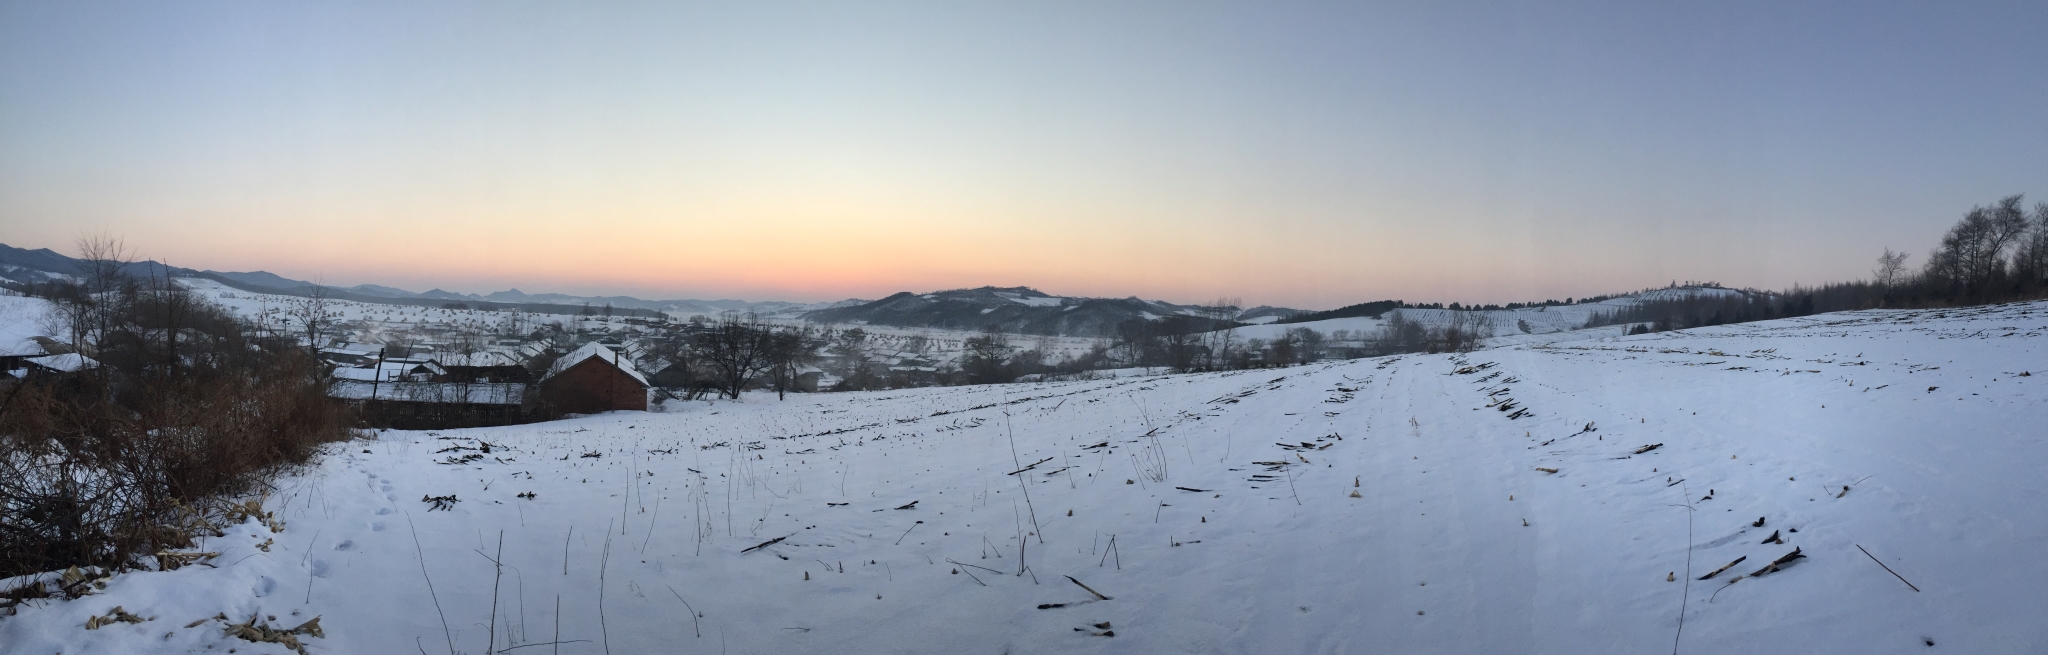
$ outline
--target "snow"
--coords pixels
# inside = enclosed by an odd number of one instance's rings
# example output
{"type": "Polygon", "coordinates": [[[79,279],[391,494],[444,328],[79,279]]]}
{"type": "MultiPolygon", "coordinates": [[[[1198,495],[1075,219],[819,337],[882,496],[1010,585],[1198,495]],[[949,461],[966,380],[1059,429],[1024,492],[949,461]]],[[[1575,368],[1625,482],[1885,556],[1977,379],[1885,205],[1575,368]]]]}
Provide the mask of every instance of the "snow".
{"type": "Polygon", "coordinates": [[[1256,338],[1270,340],[1277,339],[1287,331],[1298,328],[1308,328],[1327,335],[1332,334],[1339,330],[1348,330],[1356,334],[1364,334],[1376,337],[1385,323],[1384,316],[1380,318],[1356,317],[1340,318],[1289,324],[1266,324],[1235,328],[1233,334],[1237,339],[1249,339],[1256,338]]]}
{"type": "Polygon", "coordinates": [[[52,370],[66,372],[74,372],[98,366],[98,362],[81,354],[73,353],[61,354],[27,358],[27,361],[52,370]]]}
{"type": "Polygon", "coordinates": [[[440,365],[445,366],[492,367],[501,366],[515,366],[520,364],[518,359],[505,353],[488,351],[483,351],[466,354],[460,353],[436,353],[427,358],[440,365]]]}
{"type": "Polygon", "coordinates": [[[1057,307],[1065,303],[1065,298],[1054,296],[1022,297],[1017,294],[1008,292],[997,292],[996,295],[1012,302],[1033,307],[1057,307]]]}
{"type": "Polygon", "coordinates": [[[641,383],[648,384],[646,377],[639,371],[630,358],[621,356],[610,348],[598,342],[591,342],[559,358],[552,364],[546,377],[552,377],[590,358],[597,358],[607,363],[614,365],[641,383]]]}
{"type": "Polygon", "coordinates": [[[403,381],[375,383],[350,379],[338,379],[330,385],[328,393],[330,397],[352,400],[376,400],[443,403],[460,402],[472,404],[519,405],[524,401],[527,385],[514,383],[448,383],[403,381]]]}
{"type": "Polygon", "coordinates": [[[0,295],[0,356],[39,356],[48,354],[47,350],[31,337],[46,336],[50,328],[68,324],[58,324],[50,319],[58,316],[52,304],[45,300],[15,295],[0,295]]]}
{"type": "Polygon", "coordinates": [[[287,525],[278,533],[251,521],[199,544],[217,566],[116,575],[104,591],[75,601],[33,601],[0,622],[0,650],[25,653],[278,651],[225,637],[210,616],[274,615],[283,627],[320,615],[327,637],[308,640],[310,653],[483,652],[493,630],[497,648],[561,641],[560,652],[1245,652],[1607,653],[1886,652],[2022,653],[2048,650],[2047,575],[2048,440],[2038,426],[2048,411],[2048,302],[1965,309],[1857,312],[1625,337],[1603,328],[1461,355],[1409,355],[1273,370],[1051,383],[669,403],[667,413],[620,412],[524,426],[376,434],[376,440],[332,445],[319,463],[282,481],[266,503],[287,525]],[[85,619],[119,607],[153,621],[83,630],[85,619]],[[1780,571],[1733,582],[1796,548],[1806,556],[1780,571]],[[455,465],[443,450],[487,445],[483,459],[455,465]],[[439,512],[417,498],[452,494],[461,501],[439,512]],[[1749,559],[1711,581],[1692,580],[1740,556],[1749,559]],[[1066,575],[1110,597],[1097,601],[1066,575]],[[1164,462],[1160,480],[1140,471],[1164,462]]]}

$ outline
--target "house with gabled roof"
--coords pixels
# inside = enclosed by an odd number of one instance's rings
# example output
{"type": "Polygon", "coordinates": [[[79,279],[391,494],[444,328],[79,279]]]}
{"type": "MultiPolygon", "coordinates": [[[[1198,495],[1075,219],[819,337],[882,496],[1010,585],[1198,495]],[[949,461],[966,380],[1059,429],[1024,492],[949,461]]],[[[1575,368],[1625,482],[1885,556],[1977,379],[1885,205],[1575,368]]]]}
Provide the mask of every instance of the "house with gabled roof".
{"type": "Polygon", "coordinates": [[[618,410],[646,411],[650,382],[630,358],[600,343],[590,342],[555,360],[540,382],[542,396],[553,412],[586,414],[618,410]]]}

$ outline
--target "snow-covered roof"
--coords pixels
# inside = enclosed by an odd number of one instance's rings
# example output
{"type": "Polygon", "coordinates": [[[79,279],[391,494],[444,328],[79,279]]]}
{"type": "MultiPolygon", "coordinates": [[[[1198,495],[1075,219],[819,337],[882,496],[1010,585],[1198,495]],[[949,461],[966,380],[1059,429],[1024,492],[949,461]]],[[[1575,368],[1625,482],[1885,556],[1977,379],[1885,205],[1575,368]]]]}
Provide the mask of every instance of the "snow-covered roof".
{"type": "Polygon", "coordinates": [[[74,372],[88,368],[94,368],[98,366],[98,362],[81,354],[73,353],[28,358],[27,361],[54,370],[65,372],[74,372]]]}
{"type": "Polygon", "coordinates": [[[389,381],[398,379],[406,374],[421,370],[438,375],[447,373],[444,369],[430,361],[402,360],[387,360],[378,365],[358,367],[337,367],[331,375],[338,380],[377,381],[389,381]]]}
{"type": "Polygon", "coordinates": [[[386,401],[504,405],[518,405],[523,403],[527,385],[512,383],[447,383],[425,382],[385,382],[377,385],[366,381],[341,379],[333,382],[327,391],[330,397],[348,400],[382,400],[386,401]]]}
{"type": "Polygon", "coordinates": [[[36,340],[25,337],[10,339],[0,339],[0,357],[35,357],[49,354],[42,346],[36,340]]]}
{"type": "Polygon", "coordinates": [[[542,380],[550,378],[588,359],[595,357],[606,363],[614,365],[641,383],[652,386],[646,377],[639,371],[630,358],[621,355],[601,343],[591,342],[557,359],[542,380]]]}
{"type": "Polygon", "coordinates": [[[468,354],[452,353],[440,353],[433,355],[428,359],[442,366],[466,366],[471,367],[514,366],[519,365],[519,360],[505,353],[492,351],[482,351],[468,354]]]}

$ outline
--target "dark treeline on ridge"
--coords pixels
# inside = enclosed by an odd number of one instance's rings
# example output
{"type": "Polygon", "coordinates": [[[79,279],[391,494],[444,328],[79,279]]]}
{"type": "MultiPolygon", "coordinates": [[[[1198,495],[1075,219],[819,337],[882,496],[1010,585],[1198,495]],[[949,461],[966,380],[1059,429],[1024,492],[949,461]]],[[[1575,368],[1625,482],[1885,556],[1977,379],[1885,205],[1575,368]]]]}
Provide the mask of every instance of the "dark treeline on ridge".
{"type": "Polygon", "coordinates": [[[1587,327],[1632,323],[1631,334],[1865,309],[1954,307],[2032,300],[2048,297],[2048,203],[2036,203],[2030,213],[2023,208],[2023,195],[2012,195],[1990,205],[1972,208],[1940,239],[1917,269],[1908,265],[1911,254],[1887,249],[1878,257],[1870,279],[1825,284],[1814,287],[1797,286],[1779,293],[1748,290],[1648,299],[1621,310],[1596,317],[1587,327]]]}

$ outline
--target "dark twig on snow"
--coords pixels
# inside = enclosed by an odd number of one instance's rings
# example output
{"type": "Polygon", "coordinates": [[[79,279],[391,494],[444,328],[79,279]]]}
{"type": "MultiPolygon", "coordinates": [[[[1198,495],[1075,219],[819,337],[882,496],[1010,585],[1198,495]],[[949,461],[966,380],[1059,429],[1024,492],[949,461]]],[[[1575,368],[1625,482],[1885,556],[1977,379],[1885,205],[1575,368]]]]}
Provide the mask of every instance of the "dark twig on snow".
{"type": "Polygon", "coordinates": [[[557,647],[561,644],[578,643],[587,643],[591,640],[583,639],[545,642],[540,642],[508,647],[495,652],[501,653],[532,646],[552,645],[557,647]]]}
{"type": "Polygon", "coordinates": [[[693,619],[693,626],[697,638],[701,638],[701,626],[699,622],[699,618],[693,607],[674,590],[672,586],[667,586],[671,591],[686,607],[690,612],[693,619]]]}
{"type": "Polygon", "coordinates": [[[600,587],[597,606],[599,610],[600,618],[601,636],[606,654],[609,655],[608,628],[605,615],[604,606],[606,579],[606,573],[608,565],[609,546],[611,542],[611,537],[608,526],[606,539],[601,557],[600,576],[600,587]]]}
{"type": "Polygon", "coordinates": [[[1731,562],[1697,579],[1700,580],[1708,580],[1728,570],[1734,566],[1746,560],[1746,556],[1742,556],[1731,562]]]}
{"type": "Polygon", "coordinates": [[[1921,592],[1918,588],[1891,569],[1880,560],[1876,558],[1865,549],[1859,545],[1856,546],[1875,562],[1879,563],[1886,571],[1892,574],[1906,584],[1916,592],[1921,592]]]}
{"type": "Polygon", "coordinates": [[[1749,577],[1759,577],[1768,573],[1780,571],[1782,566],[1790,563],[1795,560],[1805,558],[1801,548],[1796,548],[1791,552],[1778,558],[1764,567],[1750,574],[1749,577]]]}
{"type": "Polygon", "coordinates": [[[409,527],[415,542],[416,552],[422,571],[422,575],[429,588],[430,596],[434,603],[444,628],[444,633],[451,655],[455,653],[452,642],[452,632],[446,624],[445,615],[438,602],[437,594],[433,587],[424,562],[423,551],[419,543],[416,526],[412,521],[408,512],[406,512],[409,527]]]}
{"type": "Polygon", "coordinates": [[[1048,461],[1052,458],[1048,457],[1023,467],[1015,471],[1013,471],[1005,474],[1008,475],[1015,475],[1022,472],[1030,470],[1048,461]]]}
{"type": "Polygon", "coordinates": [[[787,536],[783,537],[779,537],[759,544],[753,547],[750,547],[741,551],[742,554],[767,547],[781,542],[787,538],[787,536]]]}
{"type": "MultiPolygon", "coordinates": [[[[960,567],[966,567],[981,568],[984,570],[1000,574],[1000,572],[985,567],[981,567],[960,563],[950,558],[946,561],[960,567]]],[[[982,586],[989,586],[982,581],[970,571],[963,571],[960,569],[955,569],[956,572],[963,572],[970,576],[975,581],[982,586]]]]}
{"type": "Polygon", "coordinates": [[[1112,599],[1104,595],[1081,582],[1071,576],[1063,576],[1101,600],[1107,601],[1112,599]]]}
{"type": "Polygon", "coordinates": [[[909,529],[906,529],[906,531],[903,535],[899,536],[899,540],[894,545],[900,545],[901,541],[918,525],[922,524],[924,522],[920,520],[915,522],[909,529]]]}
{"type": "MultiPolygon", "coordinates": [[[[1690,503],[1677,506],[1688,510],[1688,545],[1686,562],[1685,566],[1686,576],[1682,592],[1681,612],[1674,638],[1673,655],[1678,654],[1689,598],[1689,587],[1692,580],[1691,573],[1691,564],[1693,551],[1694,535],[1693,525],[1696,510],[1690,503]]],[[[1681,491],[1684,497],[1689,498],[1689,489],[1682,486],[1681,491]]]]}

